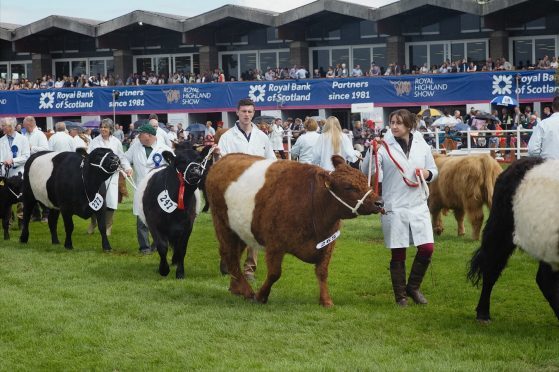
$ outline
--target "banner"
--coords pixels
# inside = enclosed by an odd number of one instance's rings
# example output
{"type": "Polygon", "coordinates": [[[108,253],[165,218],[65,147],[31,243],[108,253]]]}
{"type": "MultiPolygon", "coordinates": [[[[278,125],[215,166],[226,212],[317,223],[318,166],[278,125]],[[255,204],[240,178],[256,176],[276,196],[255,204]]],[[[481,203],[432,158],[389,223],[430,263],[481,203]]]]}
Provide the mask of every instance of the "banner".
{"type": "Polygon", "coordinates": [[[176,85],[155,85],[84,88],[80,89],[66,88],[43,90],[0,91],[0,116],[64,116],[113,114],[128,114],[176,112],[206,112],[235,111],[238,100],[251,97],[259,110],[335,108],[348,108],[355,103],[374,103],[376,107],[434,105],[440,106],[484,102],[489,102],[498,95],[518,96],[521,102],[551,101],[557,89],[554,70],[524,71],[460,73],[426,75],[412,75],[333,79],[262,81],[176,85]],[[113,91],[118,91],[120,97],[113,103],[113,91]]]}

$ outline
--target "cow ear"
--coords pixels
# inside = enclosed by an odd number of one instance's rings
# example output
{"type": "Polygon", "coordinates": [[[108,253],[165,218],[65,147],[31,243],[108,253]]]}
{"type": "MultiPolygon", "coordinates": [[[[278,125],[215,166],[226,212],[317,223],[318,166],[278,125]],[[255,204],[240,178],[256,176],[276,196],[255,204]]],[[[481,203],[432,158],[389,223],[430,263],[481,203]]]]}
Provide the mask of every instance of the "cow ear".
{"type": "Polygon", "coordinates": [[[333,164],[334,168],[338,168],[341,165],[346,163],[344,158],[338,155],[333,155],[331,159],[333,164]]]}
{"type": "Polygon", "coordinates": [[[87,150],[84,148],[82,147],[78,147],[80,148],[76,148],[76,153],[80,154],[82,157],[86,158],[88,154],[87,155],[87,150]]]}
{"type": "Polygon", "coordinates": [[[162,155],[165,160],[168,164],[172,164],[174,162],[175,156],[172,152],[168,151],[163,151],[162,155]]]}

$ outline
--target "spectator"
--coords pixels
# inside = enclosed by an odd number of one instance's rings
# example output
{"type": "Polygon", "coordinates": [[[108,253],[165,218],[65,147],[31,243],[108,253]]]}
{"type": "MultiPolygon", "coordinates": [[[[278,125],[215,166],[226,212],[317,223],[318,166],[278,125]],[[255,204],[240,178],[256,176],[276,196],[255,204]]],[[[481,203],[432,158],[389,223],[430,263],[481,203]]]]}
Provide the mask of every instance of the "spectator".
{"type": "Polygon", "coordinates": [[[352,71],[351,76],[354,77],[359,77],[363,76],[363,73],[359,64],[356,64],[353,70],[352,71]]]}
{"type": "Polygon", "coordinates": [[[55,124],[55,130],[56,130],[55,134],[50,137],[48,141],[49,143],[49,150],[59,152],[69,151],[71,152],[75,151],[75,143],[72,137],[66,133],[66,126],[64,122],[59,122],[55,124]]]}
{"type": "Polygon", "coordinates": [[[313,158],[313,150],[315,145],[317,141],[320,136],[317,132],[318,124],[316,120],[312,118],[307,118],[304,124],[305,133],[298,138],[296,142],[291,151],[292,156],[296,159],[301,163],[312,164],[313,158]]]}

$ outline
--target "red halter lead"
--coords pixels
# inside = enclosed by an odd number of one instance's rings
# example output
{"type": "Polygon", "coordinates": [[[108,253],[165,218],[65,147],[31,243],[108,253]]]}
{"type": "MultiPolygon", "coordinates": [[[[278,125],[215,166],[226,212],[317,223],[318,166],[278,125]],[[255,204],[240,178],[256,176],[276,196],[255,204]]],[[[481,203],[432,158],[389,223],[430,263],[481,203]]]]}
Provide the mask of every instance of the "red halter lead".
{"type": "Polygon", "coordinates": [[[180,210],[185,210],[184,201],[185,181],[181,174],[177,172],[177,176],[179,181],[178,200],[178,204],[177,208],[180,210]]]}

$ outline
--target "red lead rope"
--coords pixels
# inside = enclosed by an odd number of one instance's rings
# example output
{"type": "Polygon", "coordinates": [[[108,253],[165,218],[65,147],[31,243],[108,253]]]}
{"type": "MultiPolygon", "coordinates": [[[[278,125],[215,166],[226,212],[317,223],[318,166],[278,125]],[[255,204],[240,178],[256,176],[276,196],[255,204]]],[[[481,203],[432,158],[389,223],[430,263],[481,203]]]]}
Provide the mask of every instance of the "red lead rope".
{"type": "Polygon", "coordinates": [[[176,207],[180,210],[185,210],[184,201],[185,182],[181,174],[177,173],[177,175],[179,182],[178,201],[178,207],[176,207]]]}
{"type": "MultiPolygon", "coordinates": [[[[412,187],[419,187],[420,182],[416,182],[411,180],[406,177],[403,167],[399,164],[393,156],[391,152],[387,143],[382,139],[381,143],[385,148],[388,155],[401,174],[403,179],[407,186],[412,187]]],[[[374,183],[375,193],[378,194],[378,149],[376,141],[373,141],[373,151],[375,155],[375,176],[374,183]]],[[[416,169],[416,175],[419,180],[419,176],[420,169],[416,169]]]]}

